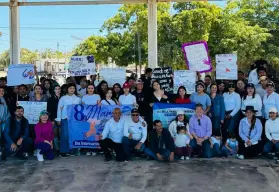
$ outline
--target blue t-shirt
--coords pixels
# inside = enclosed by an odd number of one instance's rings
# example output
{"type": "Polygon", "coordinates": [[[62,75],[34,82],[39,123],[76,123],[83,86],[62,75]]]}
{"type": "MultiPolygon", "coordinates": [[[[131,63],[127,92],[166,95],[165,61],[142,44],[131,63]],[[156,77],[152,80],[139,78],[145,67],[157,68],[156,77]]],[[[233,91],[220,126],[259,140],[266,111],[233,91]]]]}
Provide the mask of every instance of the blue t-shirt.
{"type": "Polygon", "coordinates": [[[190,98],[191,102],[193,102],[197,104],[201,104],[202,105],[204,110],[206,110],[207,107],[211,105],[211,100],[209,96],[206,94],[200,95],[199,96],[197,92],[195,92],[191,94],[190,98]]]}
{"type": "Polygon", "coordinates": [[[237,140],[233,141],[231,139],[227,139],[227,141],[225,141],[229,144],[228,145],[232,150],[231,154],[236,154],[237,153],[238,141],[237,140]]]}

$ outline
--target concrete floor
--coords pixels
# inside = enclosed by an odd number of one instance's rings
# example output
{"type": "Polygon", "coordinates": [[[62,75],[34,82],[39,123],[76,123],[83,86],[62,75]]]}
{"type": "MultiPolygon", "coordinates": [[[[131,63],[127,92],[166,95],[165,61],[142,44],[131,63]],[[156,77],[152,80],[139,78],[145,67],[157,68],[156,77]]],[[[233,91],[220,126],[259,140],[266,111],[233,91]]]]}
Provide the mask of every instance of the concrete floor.
{"type": "Polygon", "coordinates": [[[180,192],[264,192],[274,192],[279,191],[279,166],[272,161],[267,161],[262,159],[256,160],[214,159],[192,159],[188,161],[177,161],[173,163],[161,163],[154,161],[148,161],[137,158],[127,163],[109,162],[104,162],[102,156],[90,157],[82,156],[78,157],[71,157],[68,159],[61,159],[57,158],[53,161],[37,162],[34,156],[27,161],[23,161],[12,159],[0,163],[0,192],[16,191],[21,192],[29,191],[36,192],[43,191],[88,192],[180,192]]]}

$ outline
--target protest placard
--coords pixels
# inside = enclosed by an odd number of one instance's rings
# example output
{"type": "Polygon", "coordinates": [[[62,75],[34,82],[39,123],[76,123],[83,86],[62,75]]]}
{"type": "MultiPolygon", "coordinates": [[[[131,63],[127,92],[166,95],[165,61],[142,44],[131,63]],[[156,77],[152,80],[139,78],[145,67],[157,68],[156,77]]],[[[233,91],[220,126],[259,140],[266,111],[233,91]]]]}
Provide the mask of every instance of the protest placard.
{"type": "Polygon", "coordinates": [[[161,86],[161,90],[162,88],[166,93],[171,94],[173,92],[172,81],[172,68],[170,67],[167,67],[163,68],[155,68],[152,73],[152,80],[158,80],[161,86]]]}
{"type": "Polygon", "coordinates": [[[216,79],[234,80],[237,80],[238,76],[237,56],[236,54],[235,54],[220,54],[216,55],[216,79]]]}
{"type": "Polygon", "coordinates": [[[187,94],[193,94],[191,93],[195,92],[196,78],[196,73],[195,71],[185,70],[178,70],[174,71],[174,80],[173,93],[176,94],[180,86],[184,86],[186,88],[187,94]]]}
{"type": "Polygon", "coordinates": [[[161,121],[164,128],[168,128],[169,124],[175,119],[177,115],[177,111],[184,111],[187,118],[188,119],[189,119],[194,115],[195,103],[185,104],[176,104],[158,103],[154,103],[153,108],[153,121],[158,120],[160,120],[161,121]]]}
{"type": "Polygon", "coordinates": [[[96,74],[96,68],[94,56],[90,55],[92,56],[75,56],[71,57],[70,63],[69,64],[69,68],[68,68],[70,76],[83,76],[96,74]]]}
{"type": "Polygon", "coordinates": [[[210,62],[210,58],[209,56],[207,42],[203,41],[199,41],[201,42],[196,42],[186,43],[182,45],[182,46],[187,66],[188,64],[188,69],[192,71],[197,71],[201,73],[203,73],[212,71],[212,66],[210,62]]]}
{"type": "Polygon", "coordinates": [[[10,86],[14,86],[24,84],[34,84],[35,82],[34,65],[30,64],[14,64],[16,65],[11,65],[8,67],[7,78],[7,85],[10,86]]]}
{"type": "Polygon", "coordinates": [[[126,70],[123,68],[101,68],[100,71],[100,75],[103,79],[107,81],[109,87],[112,87],[115,83],[119,83],[121,86],[125,83],[126,77],[126,70]]]}
{"type": "Polygon", "coordinates": [[[47,109],[47,102],[42,102],[24,101],[18,101],[18,105],[23,107],[24,109],[24,115],[27,120],[28,118],[29,124],[37,124],[39,122],[39,118],[40,114],[42,111],[47,109]]]}
{"type": "Polygon", "coordinates": [[[111,105],[104,105],[100,106],[96,105],[70,105],[67,109],[68,114],[69,136],[69,144],[70,148],[100,148],[99,143],[100,135],[104,128],[106,122],[112,117],[112,113],[115,108],[120,108],[123,116],[120,118],[125,118],[130,117],[130,113],[134,106],[121,105],[123,106],[111,105]]]}

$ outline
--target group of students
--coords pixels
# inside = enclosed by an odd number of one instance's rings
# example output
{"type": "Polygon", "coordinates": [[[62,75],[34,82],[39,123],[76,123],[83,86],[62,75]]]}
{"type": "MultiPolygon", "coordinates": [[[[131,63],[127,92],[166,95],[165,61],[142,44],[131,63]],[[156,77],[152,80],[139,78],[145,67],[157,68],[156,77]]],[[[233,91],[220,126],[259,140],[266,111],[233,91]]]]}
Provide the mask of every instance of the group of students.
{"type": "MultiPolygon", "coordinates": [[[[41,78],[39,83],[32,87],[25,85],[11,88],[6,86],[5,78],[0,78],[0,118],[2,128],[1,137],[2,150],[2,158],[10,154],[25,159],[27,152],[34,151],[39,161],[43,160],[42,153],[49,159],[53,159],[53,151],[58,152],[61,158],[66,158],[70,155],[67,113],[67,106],[76,104],[99,105],[133,105],[135,109],[132,113],[131,117],[118,123],[120,117],[116,118],[117,114],[105,125],[110,127],[105,128],[101,136],[100,145],[105,154],[106,160],[111,160],[111,153],[109,149],[113,148],[118,154],[119,160],[127,160],[133,150],[144,152],[149,158],[161,160],[165,158],[172,161],[175,155],[182,159],[188,159],[194,155],[207,158],[234,155],[240,159],[254,157],[262,153],[269,156],[273,153],[279,153],[279,122],[278,118],[279,102],[279,95],[276,91],[275,85],[268,76],[267,62],[263,60],[255,61],[255,68],[250,73],[248,81],[240,71],[237,82],[225,80],[214,83],[210,75],[205,76],[204,81],[200,80],[200,74],[197,73],[196,91],[189,96],[184,86],[179,87],[177,94],[172,95],[165,93],[158,81],[151,79],[153,69],[147,68],[144,76],[137,80],[130,76],[122,86],[116,82],[110,89],[107,82],[103,80],[95,88],[96,75],[91,76],[89,81],[86,77],[67,78],[66,83],[61,86],[49,76],[41,78]],[[183,111],[179,111],[176,118],[171,122],[168,129],[163,129],[160,121],[152,118],[153,104],[158,102],[182,104],[196,103],[195,114],[188,120],[183,111]],[[28,125],[28,120],[24,118],[24,109],[18,105],[18,101],[24,101],[47,102],[47,111],[42,111],[39,122],[35,125],[28,125]]],[[[94,150],[85,150],[86,155],[95,155],[94,150]]]]}

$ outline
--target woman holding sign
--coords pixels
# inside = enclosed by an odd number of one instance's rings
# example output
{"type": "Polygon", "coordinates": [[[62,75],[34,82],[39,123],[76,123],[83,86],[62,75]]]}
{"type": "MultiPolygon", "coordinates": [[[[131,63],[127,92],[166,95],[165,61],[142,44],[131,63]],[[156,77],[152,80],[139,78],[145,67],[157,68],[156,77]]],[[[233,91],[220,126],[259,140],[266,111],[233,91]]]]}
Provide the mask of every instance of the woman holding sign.
{"type": "Polygon", "coordinates": [[[67,153],[69,153],[69,137],[68,130],[67,111],[67,106],[72,105],[80,104],[81,102],[80,98],[75,95],[76,88],[75,84],[71,84],[73,83],[67,85],[67,94],[60,99],[58,104],[57,117],[57,122],[59,126],[61,124],[60,146],[60,157],[63,158],[67,158],[66,152],[67,153]]]}
{"type": "Polygon", "coordinates": [[[31,96],[29,100],[30,101],[43,102],[47,102],[48,98],[47,95],[43,94],[42,88],[41,85],[37,84],[34,86],[34,96],[31,96]]]}
{"type": "Polygon", "coordinates": [[[167,103],[169,102],[168,97],[169,96],[165,95],[164,91],[161,87],[160,83],[156,80],[154,82],[153,80],[152,86],[154,91],[151,97],[150,102],[150,107],[153,107],[154,103],[167,103]]]}

